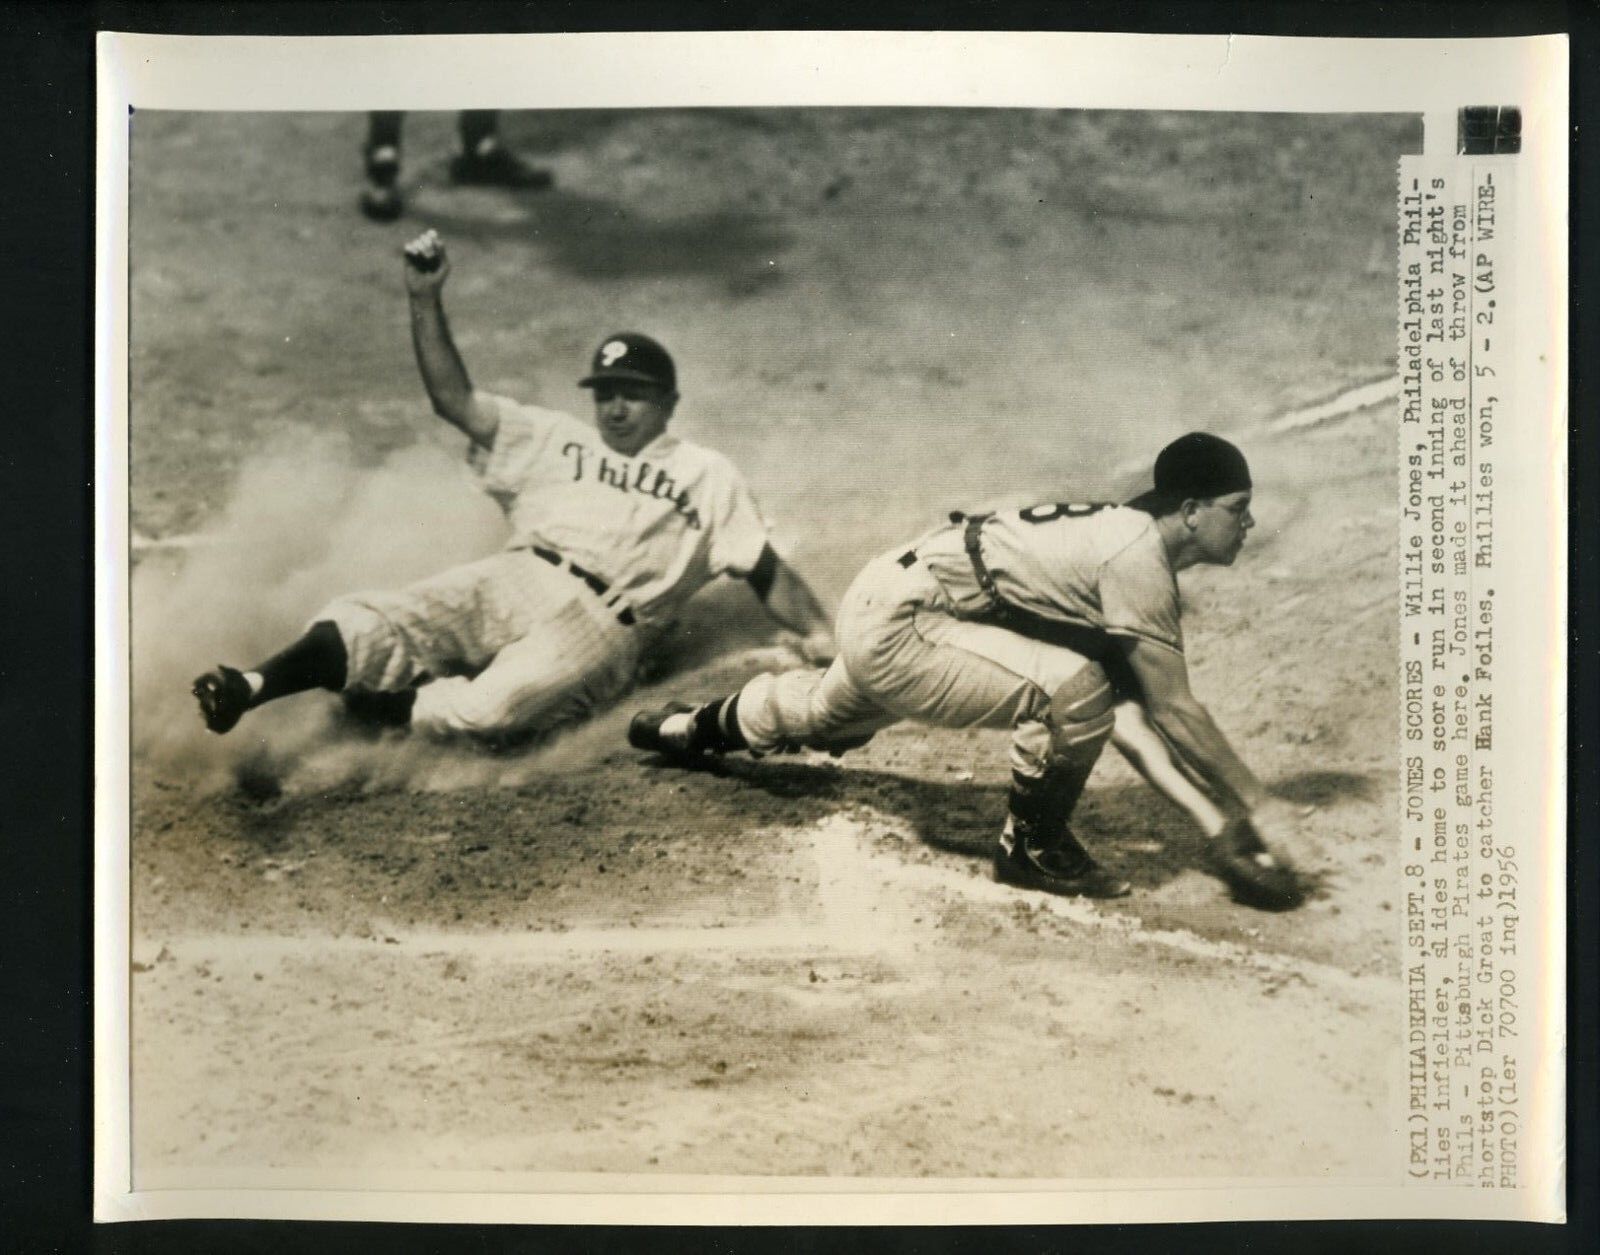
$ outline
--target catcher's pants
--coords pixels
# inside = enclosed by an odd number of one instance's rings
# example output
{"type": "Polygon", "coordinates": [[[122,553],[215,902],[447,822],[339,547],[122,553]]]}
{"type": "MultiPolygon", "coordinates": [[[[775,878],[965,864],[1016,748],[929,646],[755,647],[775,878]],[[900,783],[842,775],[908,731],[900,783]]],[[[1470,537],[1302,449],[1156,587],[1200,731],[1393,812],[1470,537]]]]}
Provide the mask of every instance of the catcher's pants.
{"type": "Polygon", "coordinates": [[[414,730],[439,735],[466,733],[484,738],[541,731],[572,721],[624,694],[632,685],[645,643],[643,630],[619,621],[620,601],[603,599],[564,566],[555,566],[526,550],[509,550],[390,592],[364,592],[337,598],[315,617],[335,622],[348,652],[346,689],[396,691],[431,676],[418,690],[411,717],[414,730]]]}
{"type": "Polygon", "coordinates": [[[1011,768],[1023,780],[1037,780],[1060,757],[1092,763],[1113,728],[1113,693],[1100,665],[1077,653],[994,625],[956,619],[944,590],[920,562],[903,565],[900,554],[889,554],[867,565],[842,600],[837,622],[838,656],[826,670],[801,670],[755,677],[738,695],[737,714],[740,729],[755,752],[771,752],[790,742],[818,745],[871,732],[906,718],[951,727],[1012,727],[1011,768]]]}

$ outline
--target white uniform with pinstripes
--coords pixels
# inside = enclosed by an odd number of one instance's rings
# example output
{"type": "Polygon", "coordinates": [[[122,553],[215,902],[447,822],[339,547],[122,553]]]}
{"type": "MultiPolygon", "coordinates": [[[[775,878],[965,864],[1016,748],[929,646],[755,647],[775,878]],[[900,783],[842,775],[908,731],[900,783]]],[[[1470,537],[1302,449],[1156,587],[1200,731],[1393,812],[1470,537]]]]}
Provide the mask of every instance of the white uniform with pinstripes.
{"type": "Polygon", "coordinates": [[[767,543],[768,529],[738,471],[724,456],[664,434],[631,458],[608,448],[593,427],[568,415],[479,394],[499,419],[492,449],[472,445],[468,458],[483,487],[505,510],[512,533],[505,551],[395,591],[358,593],[336,599],[314,618],[334,621],[348,650],[347,690],[399,690],[425,678],[413,707],[412,726],[421,732],[501,736],[556,727],[622,695],[631,685],[644,649],[694,592],[719,575],[745,576],[753,569],[767,543]],[[593,590],[593,580],[608,585],[604,596],[593,590]]]}
{"type": "MultiPolygon", "coordinates": [[[[1058,755],[1097,751],[1112,728],[1112,695],[1104,673],[1084,652],[993,621],[991,596],[980,585],[964,542],[965,526],[958,524],[931,532],[912,545],[913,562],[897,549],[868,565],[844,596],[838,619],[839,657],[826,669],[757,676],[739,694],[736,717],[752,749],[767,753],[791,742],[817,744],[866,733],[907,718],[943,726],[1012,728],[1011,769],[1022,779],[1039,779],[1058,755]]],[[[1118,507],[1043,506],[1002,512],[984,522],[980,543],[986,566],[1005,602],[1063,626],[1105,636],[1135,638],[1182,652],[1177,582],[1153,519],[1145,513],[1118,507]]]]}

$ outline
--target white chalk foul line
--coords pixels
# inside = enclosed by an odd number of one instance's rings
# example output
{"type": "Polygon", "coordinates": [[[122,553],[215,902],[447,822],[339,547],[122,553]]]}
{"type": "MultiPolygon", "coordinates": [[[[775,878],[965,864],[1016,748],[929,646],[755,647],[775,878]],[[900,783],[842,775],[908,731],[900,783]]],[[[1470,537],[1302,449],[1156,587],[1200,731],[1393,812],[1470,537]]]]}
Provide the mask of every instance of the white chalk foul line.
{"type": "Polygon", "coordinates": [[[816,951],[836,949],[822,929],[779,922],[750,926],[585,926],[555,931],[487,932],[428,930],[380,930],[376,935],[208,933],[170,934],[143,940],[137,948],[135,962],[154,963],[148,952],[165,949],[172,958],[182,962],[296,959],[306,961],[335,957],[468,958],[517,963],[547,963],[584,955],[657,955],[677,953],[816,951]]]}
{"type": "Polygon", "coordinates": [[[754,924],[587,925],[548,931],[489,932],[402,929],[375,921],[364,935],[307,934],[301,935],[233,933],[167,934],[140,939],[134,958],[142,966],[154,965],[162,949],[180,961],[314,960],[333,956],[467,957],[509,962],[544,963],[586,954],[761,953],[859,953],[898,948],[906,938],[881,921],[883,860],[868,858],[856,824],[844,816],[835,816],[796,834],[818,879],[817,910],[754,924]]]}
{"type": "Polygon", "coordinates": [[[1274,434],[1310,427],[1390,401],[1399,395],[1401,385],[1398,377],[1390,377],[1357,387],[1332,398],[1325,402],[1288,413],[1268,421],[1265,425],[1266,430],[1274,434]]]}
{"type": "Polygon", "coordinates": [[[928,903],[943,895],[1004,909],[1022,902],[1076,925],[1112,934],[1134,945],[1155,947],[1268,975],[1292,975],[1325,987],[1371,989],[1373,979],[1298,956],[1252,949],[1234,942],[1205,938],[1187,929],[1149,928],[1132,913],[1103,910],[1088,902],[1003,886],[950,863],[911,863],[883,849],[863,829],[896,832],[917,843],[897,819],[869,809],[829,817],[804,830],[764,834],[764,841],[787,835],[797,840],[818,877],[815,910],[794,909],[786,918],[745,925],[590,925],[543,932],[485,932],[387,929],[375,925],[375,935],[170,934],[140,938],[134,958],[142,971],[163,960],[187,963],[376,958],[465,958],[538,965],[606,955],[874,955],[888,957],[939,940],[931,925],[915,922],[928,903]]]}
{"type": "Polygon", "coordinates": [[[183,550],[214,547],[229,542],[232,537],[214,533],[201,533],[181,534],[159,537],[150,537],[133,532],[129,544],[130,551],[136,555],[148,552],[167,550],[183,550]]]}
{"type": "MultiPolygon", "coordinates": [[[[1242,437],[1258,431],[1279,434],[1320,425],[1390,401],[1400,394],[1400,379],[1396,376],[1373,381],[1347,390],[1323,402],[1289,411],[1236,434],[1242,437]]],[[[1141,458],[1124,462],[1116,468],[1118,475],[1130,475],[1148,471],[1148,459],[1141,458]]]]}
{"type": "MultiPolygon", "coordinates": [[[[901,886],[924,895],[939,888],[959,895],[968,900],[1001,907],[1023,902],[1082,927],[1117,934],[1133,944],[1163,948],[1196,958],[1248,968],[1270,975],[1295,975],[1324,984],[1350,987],[1367,984],[1371,978],[1358,976],[1343,969],[1291,954],[1253,949],[1234,942],[1206,938],[1188,929],[1150,928],[1136,915],[1123,911],[1105,911],[1086,899],[1065,898],[1040,891],[1021,890],[970,874],[967,870],[936,863],[907,863],[894,859],[895,871],[886,873],[881,867],[891,857],[868,849],[869,858],[878,864],[877,876],[895,879],[901,886]]],[[[899,830],[898,820],[870,811],[875,825],[899,830]]]]}

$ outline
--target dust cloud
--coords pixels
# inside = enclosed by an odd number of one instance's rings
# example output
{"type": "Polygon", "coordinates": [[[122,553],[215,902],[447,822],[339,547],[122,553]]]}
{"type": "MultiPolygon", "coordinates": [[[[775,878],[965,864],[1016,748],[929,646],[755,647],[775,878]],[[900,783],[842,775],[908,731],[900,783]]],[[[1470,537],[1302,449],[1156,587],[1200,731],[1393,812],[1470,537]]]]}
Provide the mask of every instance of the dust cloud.
{"type": "MultiPolygon", "coordinates": [[[[538,743],[501,752],[357,726],[345,717],[337,696],[319,691],[296,695],[253,711],[224,737],[205,730],[190,690],[195,677],[219,663],[251,669],[298,637],[330,599],[348,592],[396,587],[494,552],[506,540],[504,517],[474,481],[462,460],[438,445],[411,445],[375,465],[362,464],[345,437],[331,434],[308,439],[283,439],[249,458],[210,531],[136,551],[131,578],[131,746],[136,770],[161,778],[179,777],[204,792],[238,789],[259,798],[351,787],[428,790],[517,785],[577,766],[589,766],[622,743],[627,709],[614,709],[538,743]]],[[[747,588],[717,589],[699,597],[658,653],[643,683],[691,672],[703,676],[709,692],[721,691],[739,667],[803,665],[791,645],[773,645],[772,631],[747,588]]]]}
{"type": "Polygon", "coordinates": [[[253,455],[241,469],[230,498],[208,533],[136,552],[131,579],[131,736],[134,762],[157,776],[178,775],[209,790],[238,787],[263,796],[364,783],[376,787],[451,788],[524,779],[536,770],[530,755],[497,757],[391,733],[360,735],[342,718],[337,697],[319,692],[299,695],[251,712],[233,732],[220,737],[204,729],[189,689],[195,677],[220,662],[250,668],[294,640],[333,596],[365,588],[391,588],[493,552],[505,539],[504,523],[493,503],[476,488],[463,462],[436,445],[413,445],[374,465],[362,465],[345,438],[329,435],[283,440],[253,455]]]}

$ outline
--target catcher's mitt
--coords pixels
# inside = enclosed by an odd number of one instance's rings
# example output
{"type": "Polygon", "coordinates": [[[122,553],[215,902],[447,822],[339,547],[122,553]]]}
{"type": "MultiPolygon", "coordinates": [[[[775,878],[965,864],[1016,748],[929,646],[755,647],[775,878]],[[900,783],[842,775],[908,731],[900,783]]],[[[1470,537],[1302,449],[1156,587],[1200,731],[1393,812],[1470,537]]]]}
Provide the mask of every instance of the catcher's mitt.
{"type": "Polygon", "coordinates": [[[1230,820],[1220,833],[1208,843],[1206,857],[1210,869],[1231,888],[1234,900],[1259,909],[1281,911],[1294,909],[1303,903],[1304,894],[1293,868],[1272,853],[1248,818],[1230,820]]]}

